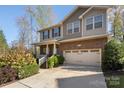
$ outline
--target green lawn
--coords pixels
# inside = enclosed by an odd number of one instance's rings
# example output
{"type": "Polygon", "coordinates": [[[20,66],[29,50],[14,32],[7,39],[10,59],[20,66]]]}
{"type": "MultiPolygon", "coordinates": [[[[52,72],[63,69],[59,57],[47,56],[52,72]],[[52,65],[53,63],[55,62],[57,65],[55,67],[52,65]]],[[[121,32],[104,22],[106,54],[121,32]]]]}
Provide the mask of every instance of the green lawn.
{"type": "Polygon", "coordinates": [[[124,88],[124,72],[120,72],[122,73],[118,72],[120,73],[116,72],[112,73],[114,72],[110,73],[104,73],[105,78],[106,82],[108,88],[124,88]]]}

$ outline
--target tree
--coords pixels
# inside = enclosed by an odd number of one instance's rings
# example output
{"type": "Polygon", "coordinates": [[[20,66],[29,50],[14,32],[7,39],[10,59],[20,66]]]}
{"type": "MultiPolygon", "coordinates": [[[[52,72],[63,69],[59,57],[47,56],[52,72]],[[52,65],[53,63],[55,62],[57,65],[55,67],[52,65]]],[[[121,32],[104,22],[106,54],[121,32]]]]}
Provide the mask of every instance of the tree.
{"type": "Polygon", "coordinates": [[[3,50],[6,51],[4,50],[8,48],[8,45],[6,39],[2,30],[0,30],[0,51],[3,52],[3,50]]]}
{"type": "Polygon", "coordinates": [[[30,29],[30,25],[28,19],[27,20],[26,16],[22,16],[18,18],[17,21],[17,25],[19,29],[19,46],[22,48],[29,47],[30,41],[30,34],[28,34],[32,32],[30,32],[31,30],[30,29]]]}
{"type": "Polygon", "coordinates": [[[53,14],[52,7],[50,6],[27,6],[25,10],[25,15],[23,16],[19,16],[21,17],[17,18],[17,25],[19,29],[19,41],[21,46],[26,46],[27,44],[28,48],[29,48],[29,47],[33,42],[34,40],[36,43],[36,39],[37,41],[39,37],[37,36],[39,36],[37,32],[39,28],[40,29],[46,27],[47,27],[52,24],[53,16],[54,12],[53,14]]]}
{"type": "Polygon", "coordinates": [[[55,16],[51,6],[45,5],[47,6],[28,6],[26,9],[27,15],[28,13],[31,17],[32,15],[33,20],[36,22],[36,26],[41,29],[42,28],[44,28],[50,26],[52,23],[53,25],[53,20],[55,16]]]}
{"type": "Polygon", "coordinates": [[[124,54],[123,50],[124,52],[123,47],[120,41],[119,41],[115,39],[110,40],[112,41],[107,42],[107,43],[104,48],[103,54],[102,58],[103,56],[102,61],[102,67],[103,71],[112,71],[119,70],[123,69],[124,59],[123,60],[124,56],[123,54],[124,54]]]}
{"type": "Polygon", "coordinates": [[[123,31],[123,7],[119,6],[114,6],[110,12],[110,16],[109,14],[110,18],[111,23],[112,21],[113,30],[113,34],[116,39],[121,40],[123,39],[124,32],[123,31]]]}

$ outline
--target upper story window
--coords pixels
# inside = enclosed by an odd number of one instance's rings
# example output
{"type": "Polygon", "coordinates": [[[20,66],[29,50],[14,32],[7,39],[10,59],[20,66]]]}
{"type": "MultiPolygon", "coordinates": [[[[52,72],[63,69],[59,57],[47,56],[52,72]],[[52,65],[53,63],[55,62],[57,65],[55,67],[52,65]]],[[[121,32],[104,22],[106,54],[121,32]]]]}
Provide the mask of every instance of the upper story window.
{"type": "Polygon", "coordinates": [[[86,30],[92,30],[93,28],[93,17],[90,17],[86,19],[86,30]]]}
{"type": "Polygon", "coordinates": [[[60,27],[55,27],[57,28],[53,28],[52,31],[52,37],[59,37],[60,35],[60,27]]]}
{"type": "Polygon", "coordinates": [[[99,28],[102,28],[103,22],[103,16],[102,15],[98,15],[96,16],[88,17],[86,20],[86,30],[91,30],[99,28]]]}
{"type": "Polygon", "coordinates": [[[74,32],[79,32],[80,26],[80,21],[75,21],[74,24],[74,32]]]}
{"type": "Polygon", "coordinates": [[[49,37],[49,30],[45,31],[43,33],[43,39],[48,39],[49,37]]]}
{"type": "Polygon", "coordinates": [[[75,21],[71,23],[68,23],[67,26],[67,30],[68,34],[72,34],[78,32],[80,32],[80,21],[75,21]]]}
{"type": "Polygon", "coordinates": [[[94,21],[95,25],[94,23],[95,28],[102,28],[102,22],[103,24],[102,19],[102,15],[97,15],[99,16],[95,16],[94,19],[95,23],[94,21]]]}
{"type": "Polygon", "coordinates": [[[73,24],[72,23],[68,23],[67,26],[67,28],[68,34],[72,34],[73,32],[72,33],[73,29],[73,24]]]}

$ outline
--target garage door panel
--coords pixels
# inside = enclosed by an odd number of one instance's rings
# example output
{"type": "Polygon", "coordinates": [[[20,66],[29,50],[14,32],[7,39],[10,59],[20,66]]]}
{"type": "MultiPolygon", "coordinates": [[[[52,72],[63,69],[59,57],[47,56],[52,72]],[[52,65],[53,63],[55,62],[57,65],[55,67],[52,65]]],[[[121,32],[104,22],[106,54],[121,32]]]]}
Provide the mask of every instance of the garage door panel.
{"type": "Polygon", "coordinates": [[[77,64],[84,65],[90,65],[99,66],[100,64],[101,58],[100,51],[98,50],[78,50],[78,52],[74,51],[75,50],[70,50],[70,52],[68,53],[65,52],[64,55],[66,62],[69,63],[77,64]]]}

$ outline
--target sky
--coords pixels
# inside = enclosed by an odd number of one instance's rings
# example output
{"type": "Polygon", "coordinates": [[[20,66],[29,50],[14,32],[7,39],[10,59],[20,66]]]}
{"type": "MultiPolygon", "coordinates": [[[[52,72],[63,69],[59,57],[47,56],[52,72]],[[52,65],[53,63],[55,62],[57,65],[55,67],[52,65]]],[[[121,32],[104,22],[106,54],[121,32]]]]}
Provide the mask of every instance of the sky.
{"type": "MultiPolygon", "coordinates": [[[[6,39],[9,45],[11,42],[11,41],[16,40],[18,39],[18,35],[17,31],[18,33],[18,28],[16,24],[16,20],[19,16],[23,16],[25,13],[25,7],[27,6],[19,5],[21,6],[17,5],[19,6],[15,5],[16,6],[12,5],[7,6],[3,5],[5,6],[0,5],[0,29],[2,29],[6,38],[6,39]]],[[[54,12],[56,16],[55,21],[54,19],[54,23],[57,23],[61,21],[69,12],[73,10],[75,6],[63,6],[55,5],[57,6],[52,6],[54,12]]]]}

